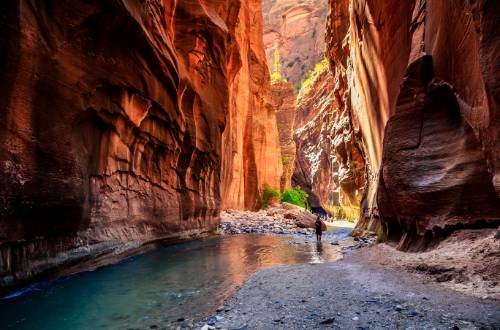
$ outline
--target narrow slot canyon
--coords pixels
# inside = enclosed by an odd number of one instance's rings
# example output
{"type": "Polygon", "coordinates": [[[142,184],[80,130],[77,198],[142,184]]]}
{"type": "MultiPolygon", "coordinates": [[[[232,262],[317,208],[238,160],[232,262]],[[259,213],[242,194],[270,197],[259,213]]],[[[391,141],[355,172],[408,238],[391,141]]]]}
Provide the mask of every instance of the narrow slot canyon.
{"type": "Polygon", "coordinates": [[[500,0],[155,0],[65,1],[13,0],[0,3],[0,329],[496,329],[500,328],[500,34],[500,0]]]}

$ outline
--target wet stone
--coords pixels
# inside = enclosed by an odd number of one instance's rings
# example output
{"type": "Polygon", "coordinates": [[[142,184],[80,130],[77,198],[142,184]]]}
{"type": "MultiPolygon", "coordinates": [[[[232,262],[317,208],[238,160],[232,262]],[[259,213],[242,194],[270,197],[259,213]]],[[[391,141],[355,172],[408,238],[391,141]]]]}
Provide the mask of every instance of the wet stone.
{"type": "Polygon", "coordinates": [[[336,318],[328,318],[324,320],[319,323],[325,325],[327,324],[331,324],[334,323],[335,319],[336,318]]]}

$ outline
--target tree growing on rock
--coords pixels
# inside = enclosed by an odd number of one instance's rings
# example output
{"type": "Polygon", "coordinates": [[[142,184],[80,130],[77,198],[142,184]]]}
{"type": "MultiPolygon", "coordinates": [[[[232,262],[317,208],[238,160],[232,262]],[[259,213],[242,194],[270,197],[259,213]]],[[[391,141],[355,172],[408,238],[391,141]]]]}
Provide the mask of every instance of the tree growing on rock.
{"type": "Polygon", "coordinates": [[[271,78],[271,84],[274,84],[280,81],[285,81],[282,77],[281,70],[281,61],[277,44],[275,44],[274,57],[274,67],[270,74],[271,78]]]}
{"type": "Polygon", "coordinates": [[[309,196],[308,193],[301,189],[301,188],[297,186],[295,187],[290,189],[286,189],[283,193],[281,199],[281,203],[285,202],[299,206],[305,208],[307,208],[307,200],[309,196]]]}
{"type": "Polygon", "coordinates": [[[275,202],[277,203],[278,202],[280,198],[280,194],[278,190],[272,187],[266,183],[264,186],[263,192],[262,203],[261,208],[265,209],[275,202]]]}

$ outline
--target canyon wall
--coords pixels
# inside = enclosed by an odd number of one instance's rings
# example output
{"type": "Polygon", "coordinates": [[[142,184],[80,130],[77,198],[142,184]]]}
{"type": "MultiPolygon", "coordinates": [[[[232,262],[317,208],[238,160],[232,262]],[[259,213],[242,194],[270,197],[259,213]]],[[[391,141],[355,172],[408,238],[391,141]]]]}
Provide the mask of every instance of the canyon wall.
{"type": "Polygon", "coordinates": [[[269,71],[266,62],[262,37],[263,32],[261,4],[260,0],[242,1],[236,28],[238,32],[235,37],[233,47],[239,56],[234,62],[230,63],[230,72],[235,72],[230,88],[230,107],[227,124],[223,135],[222,174],[221,186],[222,192],[222,209],[247,209],[254,210],[260,208],[262,191],[265,184],[279,188],[282,169],[279,135],[276,120],[276,113],[271,92],[269,71]]]}
{"type": "Polygon", "coordinates": [[[338,73],[336,85],[348,95],[342,106],[349,110],[354,129],[362,133],[363,152],[367,167],[367,186],[362,206],[361,221],[357,224],[356,232],[377,231],[380,238],[398,241],[401,249],[423,247],[457,228],[476,226],[496,226],[500,221],[499,175],[500,139],[500,117],[498,106],[500,92],[497,74],[500,66],[500,36],[494,24],[500,19],[500,1],[430,0],[399,1],[355,0],[329,0],[330,10],[327,29],[327,53],[333,70],[338,73]]]}
{"type": "Polygon", "coordinates": [[[0,288],[9,288],[85,260],[130,253],[149,241],[201,233],[215,229],[218,224],[222,192],[232,200],[228,187],[241,186],[242,171],[248,173],[242,193],[250,195],[248,203],[227,203],[239,207],[255,205],[260,185],[266,180],[278,183],[281,173],[277,131],[274,111],[270,105],[269,81],[262,41],[256,34],[262,31],[260,1],[141,1],[131,0],[58,2],[30,0],[19,0],[0,3],[0,82],[2,90],[0,132],[0,288]],[[252,149],[241,156],[245,168],[227,160],[242,148],[252,149]],[[243,140],[233,141],[234,130],[242,128],[247,132],[243,140]],[[227,178],[233,166],[240,177],[227,178]]]}
{"type": "Polygon", "coordinates": [[[269,64],[274,63],[274,52],[277,47],[280,57],[283,77],[293,84],[297,90],[306,73],[310,70],[323,59],[325,51],[325,42],[324,44],[326,20],[328,9],[328,4],[326,0],[305,0],[301,1],[293,0],[262,0],[264,23],[264,40],[266,55],[269,64]]]}
{"type": "Polygon", "coordinates": [[[329,67],[325,66],[318,74],[307,91],[302,90],[298,97],[294,137],[297,147],[297,155],[292,184],[300,186],[309,194],[309,204],[312,209],[318,211],[322,209],[331,215],[342,217],[356,217],[359,212],[359,203],[363,194],[364,184],[364,161],[360,149],[360,136],[357,136],[352,127],[348,110],[339,106],[342,93],[335,85],[334,77],[329,67]]]}
{"type": "Polygon", "coordinates": [[[282,192],[286,189],[291,188],[292,178],[296,156],[296,145],[293,138],[294,128],[296,113],[296,95],[292,84],[286,81],[279,80],[271,84],[273,103],[276,110],[276,117],[279,136],[283,173],[280,179],[280,185],[276,187],[282,192]]]}

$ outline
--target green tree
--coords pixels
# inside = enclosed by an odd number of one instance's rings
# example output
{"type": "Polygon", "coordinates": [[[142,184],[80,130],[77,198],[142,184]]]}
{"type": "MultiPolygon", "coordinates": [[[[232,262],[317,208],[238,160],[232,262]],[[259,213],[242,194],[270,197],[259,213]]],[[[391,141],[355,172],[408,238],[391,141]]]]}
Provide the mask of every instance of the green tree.
{"type": "Polygon", "coordinates": [[[301,82],[299,90],[299,97],[300,97],[307,94],[311,91],[313,85],[316,80],[324,71],[329,70],[329,63],[328,61],[325,57],[323,60],[315,65],[313,69],[309,71],[303,81],[301,82]]]}
{"type": "Polygon", "coordinates": [[[275,44],[274,55],[274,67],[272,71],[271,72],[271,84],[273,84],[279,81],[282,81],[281,66],[280,57],[279,53],[278,46],[279,45],[275,44]]]}
{"type": "Polygon", "coordinates": [[[267,208],[272,199],[277,199],[281,196],[278,190],[270,186],[266,183],[264,186],[263,194],[262,199],[262,203],[261,208],[267,208]]]}
{"type": "Polygon", "coordinates": [[[299,187],[298,186],[291,189],[286,189],[283,193],[281,199],[281,203],[285,202],[289,203],[305,208],[307,207],[307,200],[309,196],[308,196],[307,192],[306,192],[299,187]]]}

